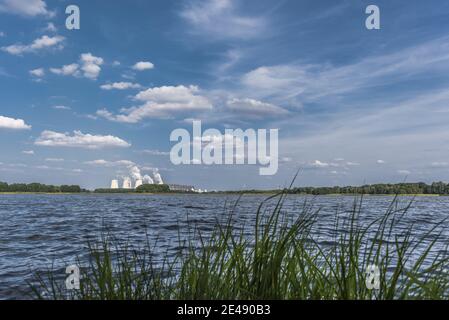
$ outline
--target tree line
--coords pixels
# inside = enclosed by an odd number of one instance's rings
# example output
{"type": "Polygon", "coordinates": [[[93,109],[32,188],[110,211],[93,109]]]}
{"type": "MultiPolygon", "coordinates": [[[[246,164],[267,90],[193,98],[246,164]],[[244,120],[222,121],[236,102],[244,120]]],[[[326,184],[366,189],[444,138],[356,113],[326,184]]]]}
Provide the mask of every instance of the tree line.
{"type": "MultiPolygon", "coordinates": [[[[449,195],[449,184],[442,182],[435,182],[431,184],[427,184],[422,182],[416,183],[379,184],[356,186],[313,187],[295,187],[285,191],[291,194],[305,194],[318,195],[341,194],[371,194],[376,195],[413,194],[428,194],[449,195]]],[[[0,182],[0,192],[47,193],[75,193],[88,192],[77,185],[66,185],[56,186],[37,183],[23,184],[19,183],[11,184],[0,182]]],[[[96,189],[95,193],[129,193],[133,192],[142,193],[159,193],[170,192],[168,185],[143,185],[135,189],[96,189]]],[[[279,190],[245,190],[241,191],[227,191],[227,193],[262,193],[279,192],[279,190]]]]}
{"type": "Polygon", "coordinates": [[[160,185],[156,184],[144,184],[135,189],[109,189],[103,188],[97,189],[93,192],[98,193],[166,193],[170,192],[170,189],[168,185],[164,184],[160,185]]]}
{"type": "MultiPolygon", "coordinates": [[[[449,195],[449,184],[442,182],[436,182],[429,184],[420,182],[416,183],[408,183],[386,184],[376,184],[357,186],[344,186],[322,187],[294,187],[284,191],[291,194],[329,195],[330,194],[360,194],[383,195],[408,194],[412,195],[423,194],[428,194],[449,195]]],[[[228,191],[225,193],[276,193],[282,190],[244,190],[242,191],[228,191]]]]}
{"type": "Polygon", "coordinates": [[[304,194],[323,195],[328,194],[371,194],[375,195],[380,194],[390,195],[399,194],[430,194],[449,195],[449,184],[442,182],[435,182],[431,184],[427,184],[422,182],[417,183],[409,183],[387,184],[377,184],[357,186],[349,186],[341,187],[337,186],[331,187],[317,187],[319,188],[308,187],[292,188],[291,193],[299,194],[303,193],[304,194]]]}
{"type": "Polygon", "coordinates": [[[9,184],[4,182],[0,182],[0,192],[11,192],[34,193],[79,193],[85,191],[80,186],[76,185],[64,185],[58,186],[52,185],[48,185],[37,183],[33,183],[27,184],[21,183],[9,184]]]}

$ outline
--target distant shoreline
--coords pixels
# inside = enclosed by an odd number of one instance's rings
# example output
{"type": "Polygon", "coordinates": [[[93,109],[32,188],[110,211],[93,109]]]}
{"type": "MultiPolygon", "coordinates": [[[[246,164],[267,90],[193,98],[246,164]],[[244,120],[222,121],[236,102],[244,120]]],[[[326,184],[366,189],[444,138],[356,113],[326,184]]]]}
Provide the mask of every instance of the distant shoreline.
{"type": "Polygon", "coordinates": [[[0,182],[0,194],[57,194],[61,195],[76,194],[201,194],[248,195],[252,194],[263,195],[274,195],[283,192],[287,194],[306,195],[319,196],[317,195],[342,196],[366,195],[379,196],[413,196],[417,197],[432,196],[449,196],[449,184],[441,181],[428,184],[422,182],[389,184],[384,183],[358,186],[309,187],[296,187],[272,189],[263,189],[229,190],[202,192],[201,189],[195,190],[193,188],[177,188],[175,185],[172,189],[169,184],[144,184],[140,185],[135,189],[99,188],[94,190],[88,190],[76,185],[65,185],[57,186],[38,183],[32,183],[28,184],[20,183],[9,184],[4,182],[0,182]]]}
{"type": "MultiPolygon", "coordinates": [[[[224,191],[222,192],[194,193],[181,192],[151,193],[128,192],[118,193],[102,193],[94,192],[72,193],[56,193],[34,192],[0,192],[0,195],[52,195],[56,196],[69,195],[84,195],[88,196],[97,195],[241,195],[245,196],[258,195],[273,195],[277,193],[268,191],[266,192],[262,191],[258,192],[242,192],[230,191],[228,192],[224,191]]],[[[344,196],[379,196],[388,196],[392,197],[396,196],[405,197],[445,197],[449,196],[444,194],[364,194],[358,193],[350,194],[346,193],[336,194],[325,194],[319,195],[294,193],[287,195],[296,196],[325,196],[329,197],[344,196]]]]}

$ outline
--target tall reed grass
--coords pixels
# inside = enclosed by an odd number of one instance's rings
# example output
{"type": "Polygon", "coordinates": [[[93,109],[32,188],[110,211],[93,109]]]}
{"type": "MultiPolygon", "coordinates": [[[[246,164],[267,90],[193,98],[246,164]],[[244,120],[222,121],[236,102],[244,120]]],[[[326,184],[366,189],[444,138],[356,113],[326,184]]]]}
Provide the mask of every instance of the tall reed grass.
{"type": "Polygon", "coordinates": [[[315,229],[320,212],[307,205],[292,218],[283,208],[286,192],[267,198],[258,208],[251,236],[244,235],[242,228],[235,228],[233,220],[236,210],[231,210],[225,223],[217,223],[213,231],[206,235],[196,230],[187,241],[180,243],[180,250],[177,256],[165,259],[164,263],[154,262],[154,247],[148,242],[139,248],[118,244],[110,237],[104,237],[100,242],[88,246],[89,262],[81,261],[81,290],[66,291],[63,279],[56,279],[54,269],[46,274],[36,274],[36,281],[30,284],[34,298],[45,299],[199,299],[365,299],[447,299],[449,295],[449,264],[447,247],[437,251],[435,246],[444,229],[442,222],[438,222],[424,235],[414,235],[414,226],[410,225],[407,230],[398,231],[398,224],[408,213],[412,202],[401,207],[397,198],[393,199],[387,210],[369,223],[359,217],[363,214],[363,197],[355,201],[352,209],[343,216],[336,214],[334,240],[323,244],[315,229]],[[367,288],[367,268],[373,265],[379,268],[379,286],[377,290],[367,288]],[[271,210],[266,209],[269,202],[271,210]]]}

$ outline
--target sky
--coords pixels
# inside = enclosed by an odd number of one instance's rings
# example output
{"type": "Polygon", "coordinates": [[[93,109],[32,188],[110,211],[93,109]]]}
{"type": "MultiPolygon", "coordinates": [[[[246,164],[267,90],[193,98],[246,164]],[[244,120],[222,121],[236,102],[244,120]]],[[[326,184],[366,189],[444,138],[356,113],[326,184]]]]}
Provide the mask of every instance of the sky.
{"type": "Polygon", "coordinates": [[[355,185],[377,183],[449,181],[449,2],[441,0],[431,1],[298,0],[270,1],[266,0],[100,1],[0,0],[0,181],[57,184],[77,184],[90,189],[109,186],[111,179],[124,177],[137,168],[143,174],[160,174],[165,182],[190,185],[209,190],[285,187],[298,170],[302,170],[295,185],[308,186],[355,185]],[[215,128],[223,132],[228,128],[279,129],[279,169],[274,176],[260,176],[258,165],[172,165],[169,155],[171,148],[170,133],[179,127],[191,131],[193,119],[201,120],[204,129],[215,128]],[[379,6],[381,29],[367,30],[365,8],[371,4],[379,6]],[[66,6],[76,4],[80,10],[80,30],[66,29],[66,6]]]}

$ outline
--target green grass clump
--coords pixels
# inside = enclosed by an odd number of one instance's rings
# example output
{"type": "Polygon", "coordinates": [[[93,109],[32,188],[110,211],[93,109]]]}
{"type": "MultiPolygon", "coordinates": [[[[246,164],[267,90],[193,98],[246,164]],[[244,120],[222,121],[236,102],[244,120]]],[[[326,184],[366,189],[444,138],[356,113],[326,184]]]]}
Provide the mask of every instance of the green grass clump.
{"type": "Polygon", "coordinates": [[[320,242],[317,226],[319,212],[306,203],[298,214],[293,217],[282,209],[286,193],[282,193],[265,200],[258,208],[252,237],[244,235],[244,228],[237,228],[233,222],[235,209],[231,211],[225,223],[217,223],[213,231],[206,235],[194,230],[189,240],[181,241],[179,254],[171,258],[167,257],[164,263],[154,263],[153,258],[154,247],[149,243],[138,249],[129,246],[117,245],[107,237],[97,245],[88,247],[89,263],[81,263],[81,289],[74,291],[65,291],[63,279],[54,279],[54,272],[37,276],[37,281],[32,286],[33,298],[52,299],[194,299],[316,299],[447,299],[449,295],[448,250],[433,250],[443,229],[442,222],[438,223],[425,235],[413,236],[413,225],[406,231],[398,232],[397,226],[409,210],[411,203],[401,208],[396,197],[387,210],[371,223],[361,224],[362,198],[344,215],[337,213],[333,227],[336,235],[334,241],[320,242]],[[369,290],[366,284],[366,271],[369,265],[376,265],[380,272],[380,286],[378,290],[369,290]]]}

